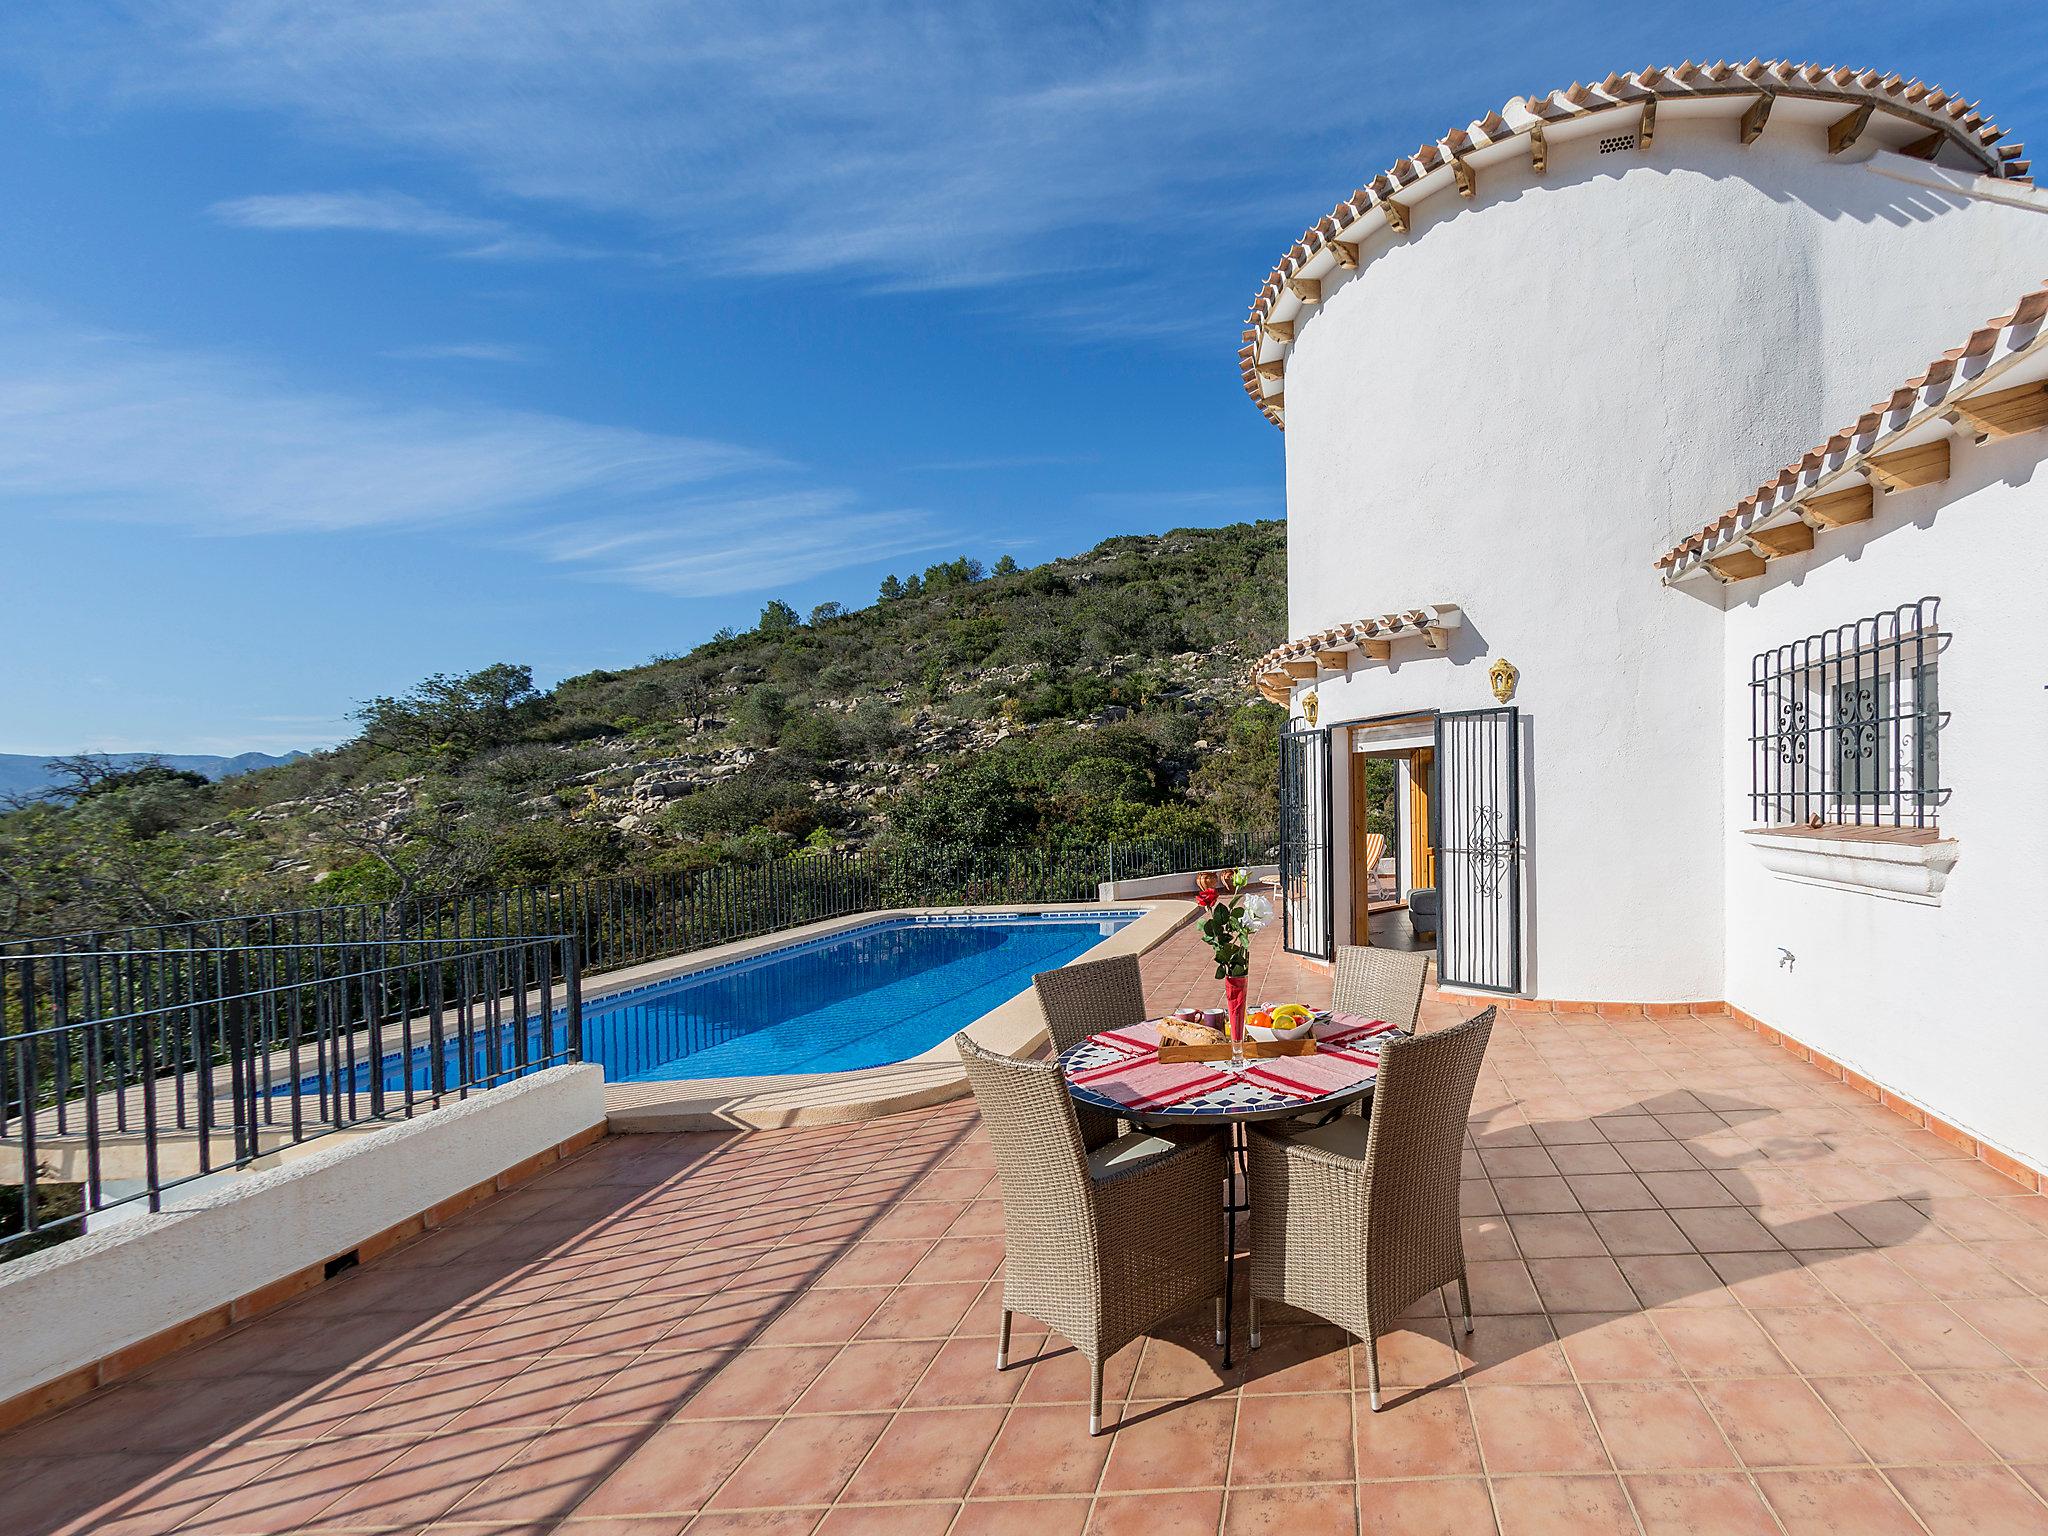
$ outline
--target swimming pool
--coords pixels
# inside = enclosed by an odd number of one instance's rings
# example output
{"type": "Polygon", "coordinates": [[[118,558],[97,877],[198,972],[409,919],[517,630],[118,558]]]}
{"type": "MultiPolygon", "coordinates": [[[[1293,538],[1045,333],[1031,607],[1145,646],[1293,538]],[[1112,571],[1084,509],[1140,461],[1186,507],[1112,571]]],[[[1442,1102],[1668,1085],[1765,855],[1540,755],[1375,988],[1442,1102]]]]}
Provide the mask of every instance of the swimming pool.
{"type": "MultiPolygon", "coordinates": [[[[583,1012],[583,1059],[602,1065],[609,1083],[824,1073],[885,1065],[918,1056],[1029,987],[1032,975],[1072,961],[1138,918],[1137,911],[899,914],[586,1000],[583,1012]]],[[[529,1022],[524,1059],[515,1048],[516,1026],[472,1030],[466,1038],[476,1075],[520,1076],[514,1060],[541,1058],[544,1027],[561,1047],[566,1018],[559,1010],[549,1024],[529,1022]]],[[[392,1052],[340,1072],[344,1091],[368,1092],[377,1078],[387,1092],[433,1087],[433,1050],[423,1045],[409,1053],[392,1052]]],[[[449,1038],[442,1047],[446,1080],[457,1078],[464,1042],[449,1038]]],[[[323,1073],[300,1077],[296,1090],[309,1096],[321,1091],[323,1073]]],[[[289,1095],[295,1086],[285,1081],[270,1092],[289,1095]]]]}
{"type": "Polygon", "coordinates": [[[584,1008],[585,1059],[602,1063],[611,1082],[845,1071],[903,1061],[938,1044],[1029,986],[1032,975],[1072,961],[1126,925],[1136,914],[1121,913],[951,914],[894,917],[596,1000],[584,1008]]]}

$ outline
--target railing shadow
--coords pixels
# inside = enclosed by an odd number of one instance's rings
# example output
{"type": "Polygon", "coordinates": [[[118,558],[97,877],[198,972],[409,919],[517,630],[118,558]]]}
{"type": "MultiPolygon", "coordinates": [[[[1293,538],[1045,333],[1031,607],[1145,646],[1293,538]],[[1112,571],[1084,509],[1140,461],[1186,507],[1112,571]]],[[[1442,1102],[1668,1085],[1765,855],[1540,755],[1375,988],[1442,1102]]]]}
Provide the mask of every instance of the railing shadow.
{"type": "Polygon", "coordinates": [[[972,1132],[972,1119],[944,1120],[892,1166],[854,1175],[855,1193],[824,1216],[814,1187],[777,1200],[777,1186],[820,1167],[816,1135],[775,1139],[714,1133],[611,1137],[556,1171],[224,1335],[201,1342],[63,1411],[0,1437],[0,1494],[8,1536],[51,1536],[89,1530],[168,1531],[202,1514],[238,1529],[292,1531],[330,1511],[343,1522],[420,1526],[469,1499],[458,1519],[523,1520],[567,1515],[719,1374],[972,1132]],[[566,1421],[590,1428],[558,1436],[566,1421]]]}

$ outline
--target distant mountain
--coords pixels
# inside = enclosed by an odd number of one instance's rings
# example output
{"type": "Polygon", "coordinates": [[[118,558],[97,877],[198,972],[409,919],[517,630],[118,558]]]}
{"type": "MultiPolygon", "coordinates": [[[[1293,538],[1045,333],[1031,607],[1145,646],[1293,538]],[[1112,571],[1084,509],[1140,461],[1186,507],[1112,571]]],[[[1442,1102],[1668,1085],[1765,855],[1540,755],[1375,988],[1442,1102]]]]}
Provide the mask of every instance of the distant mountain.
{"type": "MultiPolygon", "coordinates": [[[[197,772],[214,781],[298,760],[306,754],[295,751],[281,755],[247,752],[232,756],[128,753],[104,754],[111,763],[128,768],[156,755],[170,768],[197,772]]],[[[59,782],[58,777],[47,770],[48,756],[36,754],[0,754],[0,795],[37,793],[59,782]]]]}

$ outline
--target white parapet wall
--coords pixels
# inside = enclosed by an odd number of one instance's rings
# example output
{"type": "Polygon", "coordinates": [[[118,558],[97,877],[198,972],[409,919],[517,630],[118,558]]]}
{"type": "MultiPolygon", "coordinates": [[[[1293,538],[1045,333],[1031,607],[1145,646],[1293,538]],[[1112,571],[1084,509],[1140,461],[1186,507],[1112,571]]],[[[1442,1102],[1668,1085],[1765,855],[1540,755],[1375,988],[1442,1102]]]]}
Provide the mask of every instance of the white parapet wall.
{"type": "MultiPolygon", "coordinates": [[[[1102,902],[1135,901],[1162,896],[1188,894],[1195,891],[1198,874],[1194,872],[1177,872],[1158,876],[1106,882],[1098,884],[1098,896],[1102,902]]],[[[1255,885],[1260,882],[1277,879],[1279,871],[1278,864],[1250,866],[1250,876],[1255,885]]]]}
{"type": "Polygon", "coordinates": [[[0,1354],[1,1404],[335,1257],[603,1124],[605,1113],[601,1068],[581,1065],[553,1068],[415,1118],[319,1148],[181,1208],[118,1223],[0,1267],[0,1316],[7,1320],[8,1345],[0,1354]]]}

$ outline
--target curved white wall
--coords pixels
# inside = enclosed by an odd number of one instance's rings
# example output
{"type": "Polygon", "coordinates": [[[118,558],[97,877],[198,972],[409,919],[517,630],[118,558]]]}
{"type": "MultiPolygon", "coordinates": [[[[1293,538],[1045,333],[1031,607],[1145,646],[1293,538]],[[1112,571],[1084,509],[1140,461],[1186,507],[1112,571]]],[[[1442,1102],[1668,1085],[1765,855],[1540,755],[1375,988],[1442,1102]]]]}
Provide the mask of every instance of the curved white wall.
{"type": "Polygon", "coordinates": [[[1724,834],[1721,614],[1715,601],[1664,591],[1651,566],[1657,554],[1838,428],[2036,282],[2048,251],[2048,219],[2036,212],[1911,186],[1850,158],[1829,159],[1819,123],[1782,121],[1744,149],[1728,106],[1709,119],[1664,112],[1651,150],[1598,154],[1593,136],[1552,144],[1548,174],[1536,178],[1523,159],[1483,168],[1473,204],[1442,193],[1418,205],[1410,238],[1375,236],[1359,271],[1324,281],[1325,303],[1300,317],[1285,379],[1291,634],[1433,601],[1460,603],[1468,619],[1448,661],[1401,641],[1393,668],[1368,663],[1320,685],[1325,724],[1416,708],[1490,705],[1486,664],[1502,654],[1522,668],[1529,863],[1529,992],[1554,999],[1675,1000],[1723,997],[1724,834]]]}

